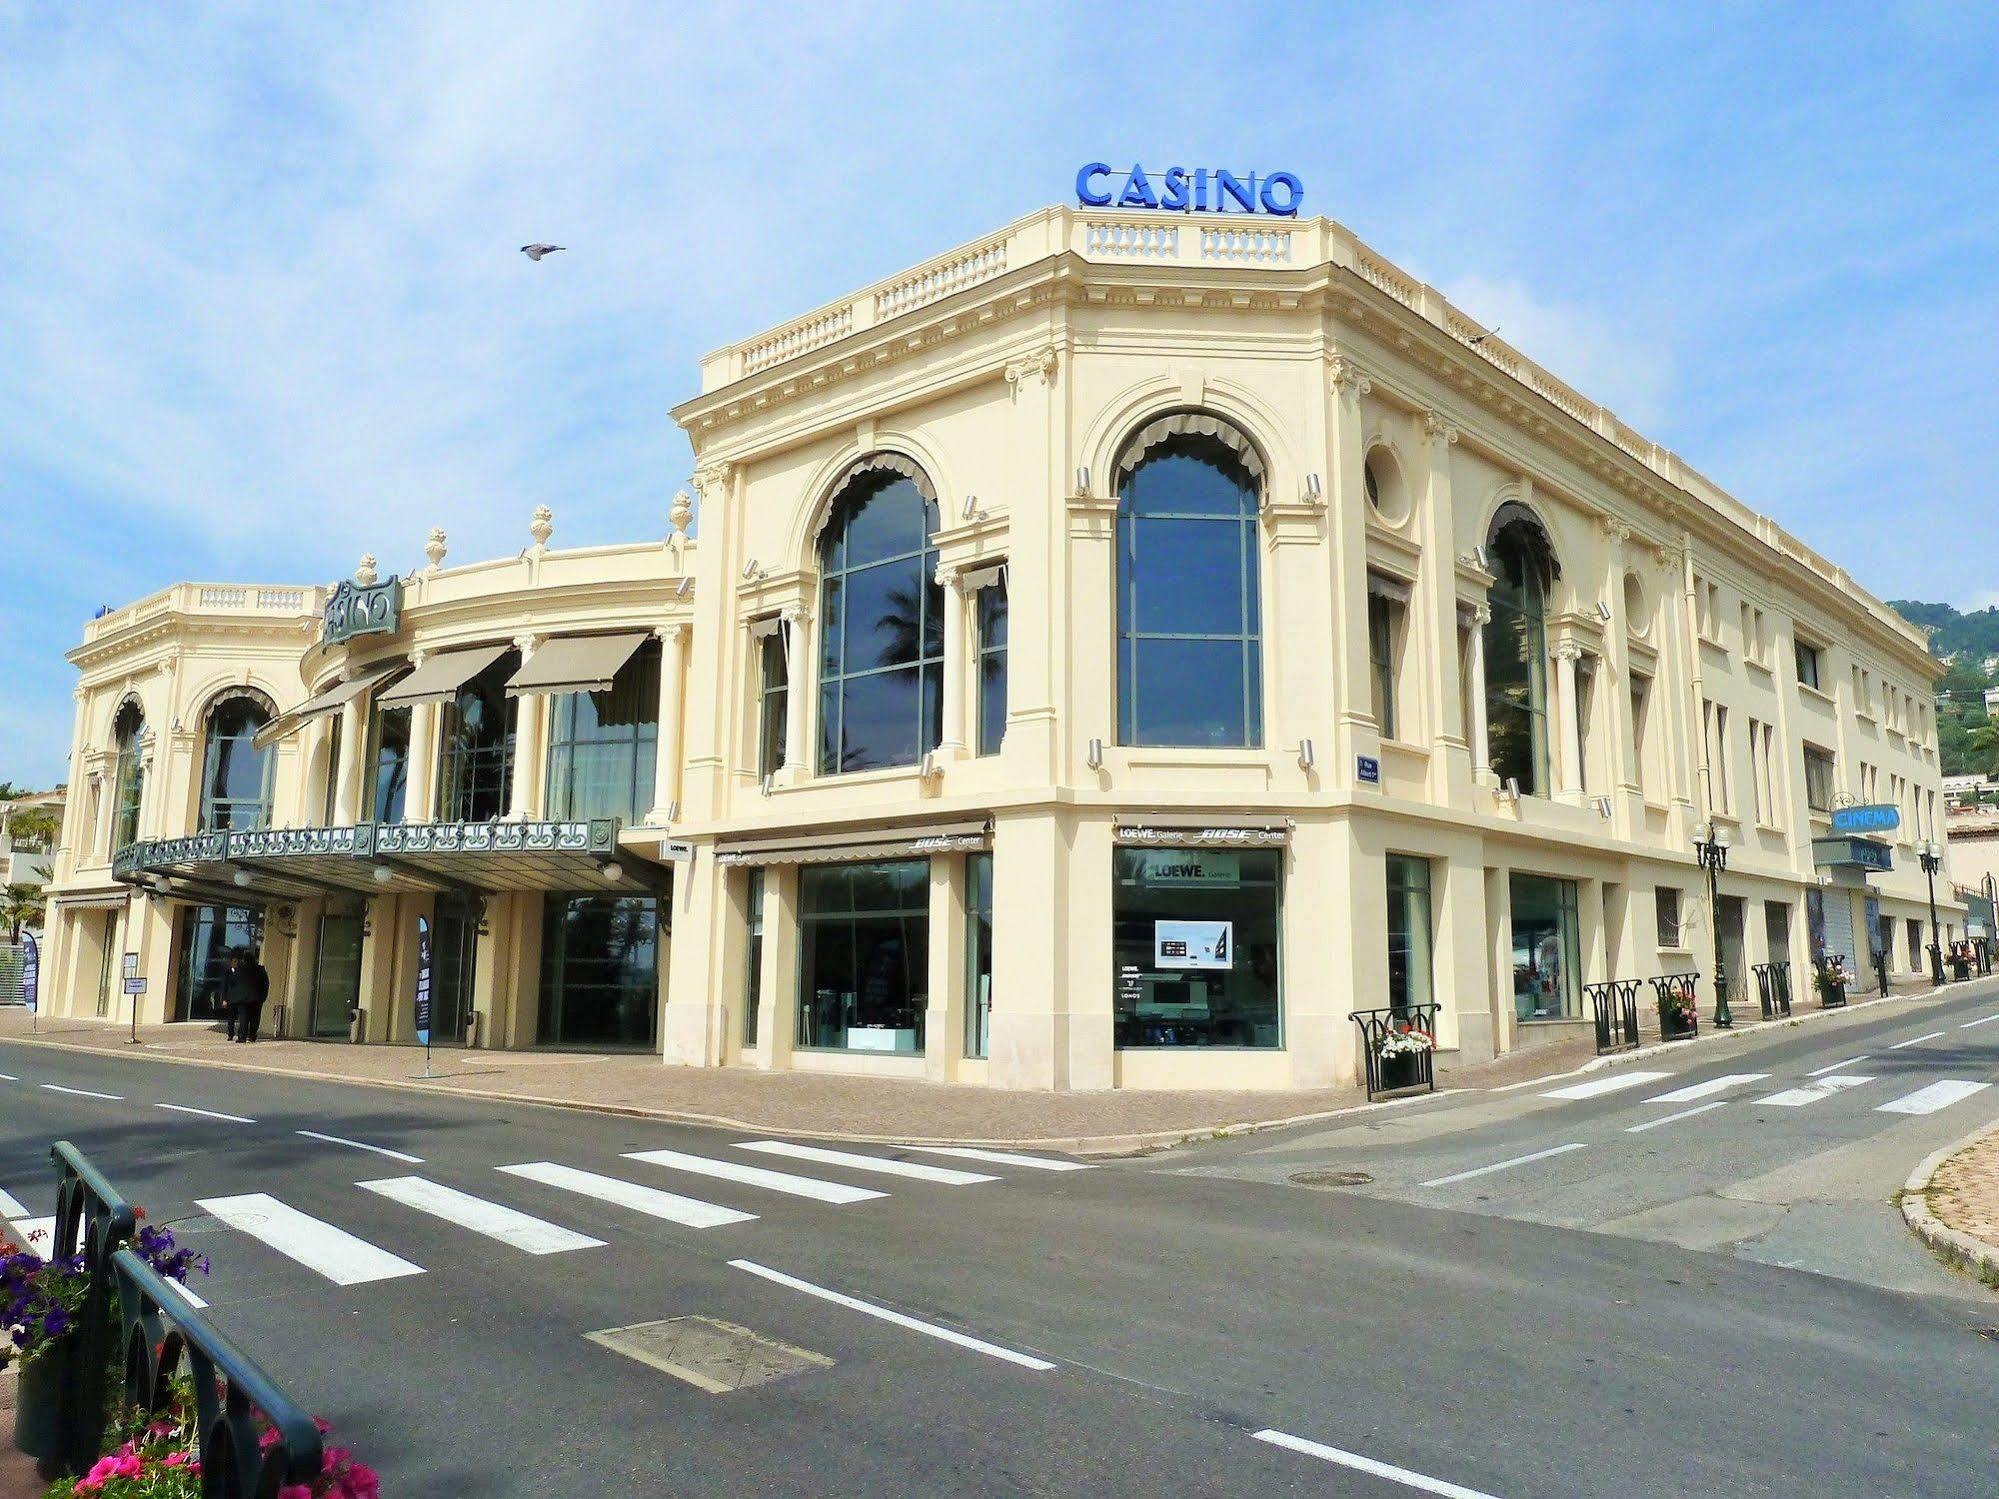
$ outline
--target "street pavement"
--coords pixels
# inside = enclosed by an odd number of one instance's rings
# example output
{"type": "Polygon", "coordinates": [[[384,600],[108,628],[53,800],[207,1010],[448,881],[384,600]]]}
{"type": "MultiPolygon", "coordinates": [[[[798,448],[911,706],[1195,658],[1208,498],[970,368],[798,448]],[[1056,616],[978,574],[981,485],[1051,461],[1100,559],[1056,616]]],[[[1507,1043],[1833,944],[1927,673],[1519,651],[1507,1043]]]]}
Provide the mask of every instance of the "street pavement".
{"type": "MultiPolygon", "coordinates": [[[[1999,1299],[1873,1226],[1913,1161],[1997,1114],[1999,998],[1993,986],[1502,1092],[1449,1094],[1337,1121],[1118,1162],[837,1144],[15,1045],[0,1046],[0,1204],[17,1221],[53,1211],[48,1141],[72,1139],[150,1212],[214,1258],[214,1274],[194,1287],[218,1324],[384,1472],[390,1493],[414,1495],[775,1494],[1990,1495],[1999,1490],[1990,1432],[1999,1379],[1999,1299]],[[591,1340],[590,1333],[688,1317],[750,1331],[767,1359],[798,1349],[799,1373],[719,1394],[591,1340]],[[1354,1187],[1314,1185],[1341,1171],[1370,1178],[1354,1187]]],[[[667,1356],[727,1385],[734,1365],[696,1359],[691,1332],[667,1356]]]]}

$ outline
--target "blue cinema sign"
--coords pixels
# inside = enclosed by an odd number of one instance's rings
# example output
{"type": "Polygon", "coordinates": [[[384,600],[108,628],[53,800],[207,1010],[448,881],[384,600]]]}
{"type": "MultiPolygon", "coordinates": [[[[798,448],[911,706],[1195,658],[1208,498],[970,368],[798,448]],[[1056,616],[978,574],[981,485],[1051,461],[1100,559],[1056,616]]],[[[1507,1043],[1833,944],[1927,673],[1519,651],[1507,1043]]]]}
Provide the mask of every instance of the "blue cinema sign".
{"type": "Polygon", "coordinates": [[[1855,805],[1835,808],[1832,814],[1832,828],[1837,833],[1868,833],[1892,831],[1900,826],[1899,809],[1892,805],[1855,805]]]}
{"type": "Polygon", "coordinates": [[[1224,169],[1170,167],[1156,181],[1137,163],[1127,172],[1117,172],[1108,163],[1094,162],[1081,167],[1076,176],[1077,199],[1083,206],[1155,209],[1178,212],[1246,213],[1296,218],[1302,198],[1302,183],[1294,173],[1278,172],[1260,176],[1253,171],[1241,176],[1224,169]]]}

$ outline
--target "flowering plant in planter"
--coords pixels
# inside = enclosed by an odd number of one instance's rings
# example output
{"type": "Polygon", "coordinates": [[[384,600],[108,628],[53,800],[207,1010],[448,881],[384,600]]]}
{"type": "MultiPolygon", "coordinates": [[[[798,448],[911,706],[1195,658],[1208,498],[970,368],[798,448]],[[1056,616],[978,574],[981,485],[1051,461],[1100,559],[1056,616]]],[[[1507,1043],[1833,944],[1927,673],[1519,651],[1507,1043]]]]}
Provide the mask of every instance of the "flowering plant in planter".
{"type": "MultiPolygon", "coordinates": [[[[0,1318],[12,1342],[0,1350],[0,1364],[13,1357],[28,1365],[73,1332],[80,1317],[88,1287],[88,1272],[84,1254],[46,1259],[31,1249],[0,1243],[0,1297],[5,1297],[5,1309],[0,1318]]],[[[162,1277],[185,1284],[188,1274],[197,1268],[206,1275],[209,1259],[177,1246],[172,1232],[142,1224],[132,1246],[162,1277]]],[[[28,1237],[41,1238],[45,1231],[37,1230],[28,1237]]]]}
{"type": "Polygon", "coordinates": [[[1852,969],[1842,965],[1825,964],[1816,969],[1815,984],[1821,996],[1825,997],[1857,983],[1857,976],[1852,969]]]}
{"type": "Polygon", "coordinates": [[[1688,1028],[1697,1022],[1697,1004],[1693,986],[1685,984],[1661,991],[1657,1000],[1657,1010],[1662,1028],[1675,1030],[1688,1028]]]}
{"type": "Polygon", "coordinates": [[[1429,1033],[1416,1026],[1405,1024],[1392,1028],[1384,1035],[1377,1048],[1377,1055],[1383,1058],[1420,1055],[1434,1050],[1434,1039],[1429,1033]]]}

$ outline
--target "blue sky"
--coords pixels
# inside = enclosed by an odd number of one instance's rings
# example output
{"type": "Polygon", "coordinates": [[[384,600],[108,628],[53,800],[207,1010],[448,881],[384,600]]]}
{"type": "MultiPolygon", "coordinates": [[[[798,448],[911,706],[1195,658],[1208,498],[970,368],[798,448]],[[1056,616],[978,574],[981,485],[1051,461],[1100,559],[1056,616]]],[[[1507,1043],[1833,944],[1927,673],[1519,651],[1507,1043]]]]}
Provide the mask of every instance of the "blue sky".
{"type": "Polygon", "coordinates": [[[0,778],[42,784],[64,775],[74,675],[62,658],[92,611],[180,579],[324,582],[372,550],[388,571],[418,564],[427,528],[445,525],[456,561],[517,550],[534,504],[553,506],[559,546],[659,535],[690,456],[667,411],[694,389],[699,354],[1070,194],[1076,165],[1094,159],[1296,171],[1310,212],[1335,216],[1624,418],[1888,594],[1979,604],[1997,598],[1992,476],[1999,471],[1998,9],[1988,5],[1721,7],[868,5],[752,6],[70,6],[0,2],[0,652],[0,778]],[[536,267],[515,247],[544,237],[572,248],[536,267]]]}

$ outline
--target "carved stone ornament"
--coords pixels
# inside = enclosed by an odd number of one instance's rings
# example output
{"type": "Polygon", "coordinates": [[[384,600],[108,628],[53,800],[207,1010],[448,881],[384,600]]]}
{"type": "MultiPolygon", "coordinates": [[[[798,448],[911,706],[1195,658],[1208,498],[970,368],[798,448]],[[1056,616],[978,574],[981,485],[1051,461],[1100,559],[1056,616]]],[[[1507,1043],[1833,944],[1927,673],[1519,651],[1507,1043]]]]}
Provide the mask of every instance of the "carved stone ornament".
{"type": "Polygon", "coordinates": [[[1564,639],[1556,643],[1553,652],[1555,659],[1572,662],[1579,661],[1585,653],[1582,646],[1577,641],[1564,639]]]}
{"type": "Polygon", "coordinates": [[[1438,412],[1431,410],[1424,413],[1424,429],[1427,436],[1434,441],[1439,441],[1448,446],[1458,443],[1460,434],[1457,428],[1447,423],[1438,412]]]}
{"type": "Polygon", "coordinates": [[[372,554],[362,554],[354,574],[354,582],[361,587],[372,587],[378,580],[377,558],[372,554]]]}
{"type": "Polygon", "coordinates": [[[439,569],[447,553],[447,535],[443,527],[433,526],[429,531],[424,550],[431,572],[439,569]]]}
{"type": "Polygon", "coordinates": [[[546,504],[536,506],[531,516],[529,529],[536,548],[545,548],[554,529],[552,510],[546,504]]]}
{"type": "Polygon", "coordinates": [[[670,523],[674,536],[685,539],[693,514],[693,502],[685,490],[679,490],[673,497],[669,515],[670,523]]]}
{"type": "Polygon", "coordinates": [[[704,502],[715,503],[722,499],[730,482],[734,466],[725,461],[697,467],[690,478],[696,492],[704,502]]]}
{"type": "Polygon", "coordinates": [[[1632,532],[1629,526],[1613,517],[1605,516],[1599,518],[1599,525],[1606,538],[1614,545],[1621,545],[1630,539],[1632,532]]]}
{"type": "Polygon", "coordinates": [[[1059,351],[1053,346],[1049,346],[1008,363],[1003,372],[1005,381],[1017,392],[1024,381],[1030,377],[1037,377],[1045,384],[1052,384],[1058,371],[1060,359],[1059,351]]]}
{"type": "Polygon", "coordinates": [[[1335,356],[1329,363],[1329,378],[1332,389],[1347,399],[1357,401],[1372,390],[1372,382],[1353,362],[1344,356],[1335,356]]]}

